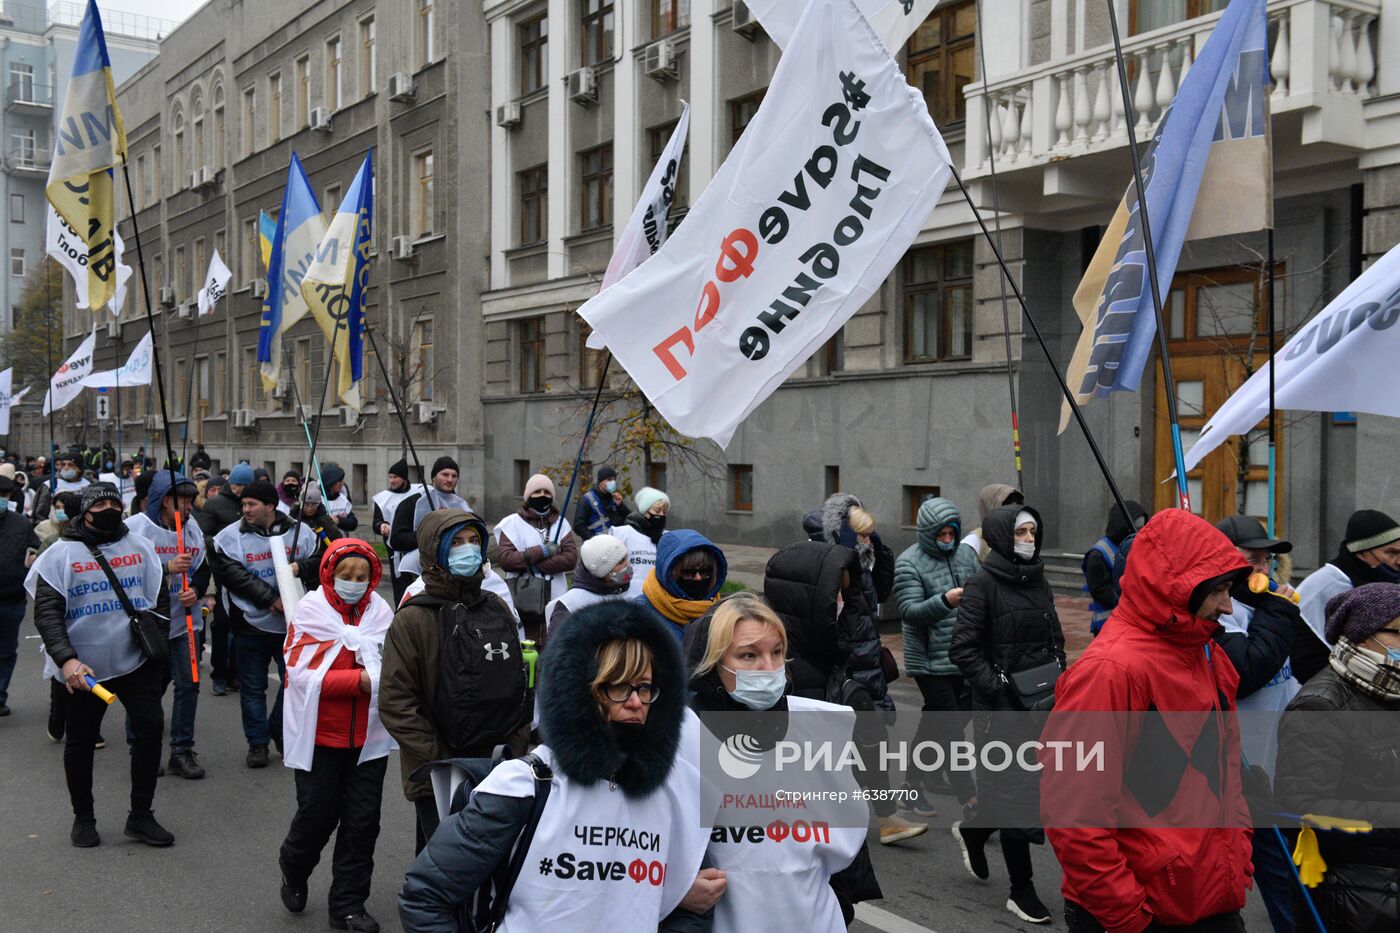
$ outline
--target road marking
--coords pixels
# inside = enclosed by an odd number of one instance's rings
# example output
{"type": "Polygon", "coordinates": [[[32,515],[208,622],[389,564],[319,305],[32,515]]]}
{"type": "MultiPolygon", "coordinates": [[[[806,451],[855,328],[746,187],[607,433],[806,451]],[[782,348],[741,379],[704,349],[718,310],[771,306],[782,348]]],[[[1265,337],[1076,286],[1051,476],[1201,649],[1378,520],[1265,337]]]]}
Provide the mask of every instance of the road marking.
{"type": "Polygon", "coordinates": [[[855,919],[867,924],[885,933],[936,933],[932,929],[920,925],[890,912],[866,903],[857,903],[855,907],[855,919]]]}

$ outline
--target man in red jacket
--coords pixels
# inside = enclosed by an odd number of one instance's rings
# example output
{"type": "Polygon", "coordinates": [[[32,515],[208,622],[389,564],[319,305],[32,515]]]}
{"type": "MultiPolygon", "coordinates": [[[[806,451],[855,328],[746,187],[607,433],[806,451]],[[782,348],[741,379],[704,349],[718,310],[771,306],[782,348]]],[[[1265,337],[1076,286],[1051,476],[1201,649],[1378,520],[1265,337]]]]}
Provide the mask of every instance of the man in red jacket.
{"type": "Polygon", "coordinates": [[[1048,837],[1062,866],[1066,922],[1071,933],[1124,933],[1179,928],[1208,933],[1245,930],[1241,914],[1252,875],[1249,814],[1242,792],[1237,728],[1233,722],[1238,676],[1223,650],[1209,650],[1220,616],[1232,610],[1228,587],[1250,569],[1228,538],[1202,519],[1180,509],[1156,514],[1138,534],[1128,559],[1120,601],[1098,637],[1058,681],[1046,737],[1073,738],[1096,732],[1111,737],[1102,774],[1045,768],[1042,779],[1042,807],[1048,837]]]}

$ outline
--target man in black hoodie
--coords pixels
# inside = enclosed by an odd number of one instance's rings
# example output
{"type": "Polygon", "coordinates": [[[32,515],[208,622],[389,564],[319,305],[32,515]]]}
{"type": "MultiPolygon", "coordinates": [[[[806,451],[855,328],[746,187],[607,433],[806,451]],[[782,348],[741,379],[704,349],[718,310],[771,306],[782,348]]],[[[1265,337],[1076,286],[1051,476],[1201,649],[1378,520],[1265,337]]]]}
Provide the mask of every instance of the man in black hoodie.
{"type": "Polygon", "coordinates": [[[1146,509],[1137,501],[1129,500],[1125,503],[1128,510],[1127,515],[1116,503],[1110,510],[1104,534],[1084,555],[1080,568],[1086,581],[1082,590],[1090,596],[1091,633],[1096,636],[1120,599],[1120,588],[1115,568],[1124,564],[1129,544],[1125,544],[1146,522],[1149,516],[1146,509]]]}
{"type": "MultiPolygon", "coordinates": [[[[11,715],[7,703],[9,686],[18,655],[18,635],[26,610],[26,595],[23,585],[26,574],[40,547],[40,542],[30,522],[18,511],[4,509],[0,514],[0,717],[11,715]]],[[[0,507],[16,487],[12,479],[0,475],[0,507]]]]}
{"type": "MultiPolygon", "coordinates": [[[[252,468],[246,463],[240,463],[233,468],[227,479],[216,477],[207,485],[205,503],[196,514],[196,519],[206,537],[211,539],[226,527],[241,521],[241,495],[246,485],[252,482],[252,468]]],[[[211,693],[216,696],[226,695],[230,683],[236,687],[236,663],[225,598],[221,583],[215,578],[215,598],[210,627],[211,653],[211,693]]],[[[210,544],[205,553],[212,549],[210,544]]]]}

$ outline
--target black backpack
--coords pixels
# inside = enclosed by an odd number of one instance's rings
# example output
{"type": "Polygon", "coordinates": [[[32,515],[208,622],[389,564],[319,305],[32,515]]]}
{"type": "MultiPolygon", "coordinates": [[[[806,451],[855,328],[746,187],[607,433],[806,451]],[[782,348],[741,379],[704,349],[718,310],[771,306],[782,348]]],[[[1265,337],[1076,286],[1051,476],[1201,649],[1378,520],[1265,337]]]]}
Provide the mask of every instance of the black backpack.
{"type": "Polygon", "coordinates": [[[462,603],[419,594],[404,605],[436,608],[440,637],[440,659],[436,689],[432,702],[432,719],[440,737],[453,754],[470,754],[473,749],[490,748],[503,743],[532,717],[533,697],[514,618],[505,607],[498,612],[470,612],[462,603]]]}
{"type": "MultiPolygon", "coordinates": [[[[476,933],[494,930],[504,917],[511,892],[521,870],[550,793],[553,775],[551,769],[533,752],[522,759],[530,765],[534,778],[534,800],[531,813],[510,854],[475,891],[470,893],[458,916],[458,929],[464,933],[476,933]]],[[[409,779],[415,781],[430,781],[436,770],[456,768],[463,772],[463,782],[453,791],[448,809],[449,819],[466,807],[471,793],[497,765],[511,756],[506,746],[497,746],[490,758],[460,758],[430,762],[416,769],[409,779]]]]}

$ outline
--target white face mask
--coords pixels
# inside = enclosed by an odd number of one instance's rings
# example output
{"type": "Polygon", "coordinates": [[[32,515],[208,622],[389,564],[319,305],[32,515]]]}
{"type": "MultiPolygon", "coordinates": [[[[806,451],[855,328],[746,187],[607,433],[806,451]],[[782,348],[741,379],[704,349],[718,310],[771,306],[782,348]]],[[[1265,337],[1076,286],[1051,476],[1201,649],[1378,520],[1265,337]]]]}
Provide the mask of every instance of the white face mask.
{"type": "Polygon", "coordinates": [[[786,668],[769,671],[765,670],[734,670],[724,667],[723,669],[734,675],[736,683],[735,689],[728,691],[732,699],[752,710],[759,711],[771,709],[782,697],[786,688],[786,668]]]}
{"type": "Polygon", "coordinates": [[[1013,551],[1015,555],[1023,560],[1030,560],[1034,558],[1036,544],[1033,542],[1016,542],[1013,547],[1013,551]]]}
{"type": "Polygon", "coordinates": [[[365,596],[369,585],[368,581],[352,581],[340,579],[334,579],[334,590],[343,602],[352,606],[357,605],[365,596]]]}

